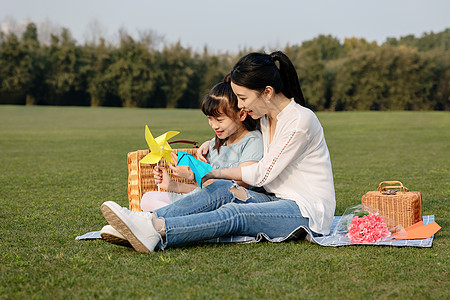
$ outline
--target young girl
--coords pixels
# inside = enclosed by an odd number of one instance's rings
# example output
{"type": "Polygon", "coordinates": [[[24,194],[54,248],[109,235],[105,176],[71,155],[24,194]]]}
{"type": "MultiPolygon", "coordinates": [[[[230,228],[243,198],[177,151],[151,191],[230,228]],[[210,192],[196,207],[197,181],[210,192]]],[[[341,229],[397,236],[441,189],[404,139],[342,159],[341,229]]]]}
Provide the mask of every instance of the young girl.
{"type": "MultiPolygon", "coordinates": [[[[222,82],[213,87],[209,93],[204,98],[201,105],[202,112],[207,116],[209,124],[216,134],[215,138],[210,141],[208,154],[206,160],[214,169],[240,167],[256,163],[262,158],[263,152],[262,136],[260,132],[256,130],[257,122],[246,114],[247,112],[239,109],[237,103],[237,99],[231,88],[229,75],[227,75],[222,82]]],[[[171,192],[163,192],[153,191],[145,193],[141,200],[141,209],[144,211],[153,211],[179,200],[184,197],[200,190],[197,184],[191,184],[179,183],[172,181],[166,169],[155,167],[154,173],[156,181],[160,182],[160,187],[171,192]]],[[[176,175],[180,171],[180,168],[176,168],[169,163],[169,165],[176,175]]],[[[248,187],[244,182],[238,182],[243,186],[248,187]]],[[[177,156],[173,155],[175,162],[177,156]]],[[[190,177],[193,178],[193,172],[190,177]]]]}
{"type": "Polygon", "coordinates": [[[109,200],[101,205],[101,209],[104,216],[111,225],[127,238],[135,250],[142,252],[152,252],[158,245],[162,249],[176,245],[231,235],[262,236],[273,238],[280,237],[287,240],[296,236],[299,230],[306,228],[317,234],[328,234],[332,224],[335,207],[335,198],[331,162],[322,127],[314,113],[305,107],[303,97],[295,68],[287,56],[280,51],[269,54],[251,53],[240,59],[231,72],[231,86],[238,99],[238,105],[254,119],[260,119],[264,148],[264,156],[258,163],[248,166],[225,169],[213,169],[203,180],[216,179],[241,180],[252,186],[263,186],[267,192],[261,193],[241,188],[226,180],[217,180],[194,195],[185,197],[179,201],[153,212],[139,213],[132,212],[109,200]]]}
{"type": "MultiPolygon", "coordinates": [[[[259,162],[263,155],[263,146],[261,133],[256,129],[258,122],[247,115],[247,112],[239,109],[237,103],[237,99],[231,88],[229,75],[227,75],[222,82],[213,87],[209,93],[204,98],[201,105],[202,111],[208,118],[209,124],[216,134],[209,144],[209,149],[206,161],[215,169],[241,167],[259,162]]],[[[155,167],[154,171],[155,179],[159,184],[161,188],[172,192],[151,191],[144,194],[141,200],[141,209],[144,211],[153,211],[177,201],[186,196],[193,194],[201,190],[197,184],[189,184],[174,182],[170,177],[166,169],[155,167]]],[[[128,241],[110,225],[106,225],[102,229],[100,233],[103,239],[114,244],[129,246],[128,241]]],[[[183,175],[178,172],[186,171],[186,167],[176,167],[169,164],[175,175],[183,175]]],[[[238,183],[243,186],[248,187],[249,186],[240,180],[238,183]]],[[[189,174],[193,179],[193,174],[190,170],[189,174]]],[[[175,162],[176,156],[172,155],[175,162]]],[[[208,185],[208,182],[203,185],[208,185]]]]}

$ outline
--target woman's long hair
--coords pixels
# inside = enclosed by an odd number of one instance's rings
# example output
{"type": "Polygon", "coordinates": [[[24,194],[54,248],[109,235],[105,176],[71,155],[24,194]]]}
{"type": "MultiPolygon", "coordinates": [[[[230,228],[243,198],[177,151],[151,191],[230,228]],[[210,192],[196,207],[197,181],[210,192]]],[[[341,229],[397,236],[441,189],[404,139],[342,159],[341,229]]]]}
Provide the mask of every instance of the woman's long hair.
{"type": "Polygon", "coordinates": [[[280,92],[289,99],[292,98],[301,105],[305,107],[305,102],[298,78],[295,68],[289,58],[282,51],[277,51],[270,54],[260,53],[250,53],[241,58],[236,64],[230,74],[231,81],[237,85],[261,92],[262,93],[267,86],[271,86],[277,94],[280,92]],[[279,69],[275,62],[279,62],[279,69]]]}

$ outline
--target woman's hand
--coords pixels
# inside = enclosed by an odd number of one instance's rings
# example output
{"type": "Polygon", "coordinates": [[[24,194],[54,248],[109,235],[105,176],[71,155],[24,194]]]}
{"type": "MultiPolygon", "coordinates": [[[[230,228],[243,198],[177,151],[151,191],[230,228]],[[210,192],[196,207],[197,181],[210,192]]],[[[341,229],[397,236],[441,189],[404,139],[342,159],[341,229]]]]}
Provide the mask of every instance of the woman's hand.
{"type": "Polygon", "coordinates": [[[155,183],[159,185],[160,188],[165,190],[172,191],[173,189],[173,184],[175,183],[171,178],[167,170],[163,167],[155,166],[153,170],[154,175],[155,183]]]}
{"type": "Polygon", "coordinates": [[[225,179],[229,180],[242,181],[242,178],[241,167],[237,167],[235,168],[215,169],[212,170],[208,173],[202,178],[202,183],[204,183],[208,180],[213,179],[225,179]]]}
{"type": "Polygon", "coordinates": [[[210,141],[207,141],[203,143],[197,151],[197,158],[202,161],[205,162],[207,162],[206,158],[209,150],[209,147],[210,141]]]}
{"type": "Polygon", "coordinates": [[[215,178],[214,173],[215,170],[214,169],[212,170],[203,177],[201,181],[202,181],[202,185],[208,186],[206,185],[208,185],[216,180],[216,176],[215,178]],[[205,183],[209,180],[212,182],[209,183],[205,183]]]}
{"type": "Polygon", "coordinates": [[[195,176],[193,171],[192,171],[190,167],[186,166],[178,166],[176,165],[177,159],[177,155],[172,152],[171,155],[172,159],[174,162],[174,164],[168,162],[168,164],[174,175],[176,176],[190,180],[195,180],[195,176]]]}

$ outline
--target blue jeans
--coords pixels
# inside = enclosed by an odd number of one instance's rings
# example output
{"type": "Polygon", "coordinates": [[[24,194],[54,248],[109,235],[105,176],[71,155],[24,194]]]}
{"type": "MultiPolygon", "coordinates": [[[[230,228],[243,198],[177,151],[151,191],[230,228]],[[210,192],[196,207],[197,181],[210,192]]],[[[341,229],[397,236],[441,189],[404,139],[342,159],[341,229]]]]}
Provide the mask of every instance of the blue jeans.
{"type": "Polygon", "coordinates": [[[245,189],[246,198],[241,195],[237,197],[229,190],[237,184],[224,180],[218,180],[195,194],[189,195],[169,205],[154,211],[157,216],[165,220],[166,234],[166,240],[161,248],[198,241],[203,241],[219,237],[242,235],[255,237],[259,233],[264,233],[271,238],[286,236],[300,226],[308,226],[308,218],[303,217],[296,203],[291,200],[279,199],[274,196],[245,189]]]}

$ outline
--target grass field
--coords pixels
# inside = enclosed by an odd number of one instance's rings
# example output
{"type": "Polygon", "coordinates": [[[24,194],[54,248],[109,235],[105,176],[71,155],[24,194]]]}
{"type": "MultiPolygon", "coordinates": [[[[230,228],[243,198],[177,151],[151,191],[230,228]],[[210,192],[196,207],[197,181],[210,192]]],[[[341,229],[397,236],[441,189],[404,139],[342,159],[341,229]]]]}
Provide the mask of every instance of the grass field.
{"type": "Polygon", "coordinates": [[[436,235],[432,248],[356,247],[327,248],[301,241],[277,244],[200,244],[160,251],[147,255],[100,241],[74,241],[75,236],[101,228],[106,223],[99,208],[103,201],[113,200],[127,207],[127,152],[145,148],[144,127],[147,123],[155,136],[170,130],[180,130],[179,139],[192,139],[201,142],[212,137],[212,132],[200,110],[180,110],[15,106],[0,106],[0,299],[153,298],[197,299],[208,298],[244,299],[267,298],[383,298],[449,299],[449,263],[450,135],[450,114],[446,112],[362,112],[318,113],[323,126],[332,158],[337,202],[336,216],[342,214],[345,208],[358,203],[365,192],[375,189],[381,180],[399,180],[410,189],[423,192],[423,214],[434,214],[438,223],[443,227],[436,235]]]}

